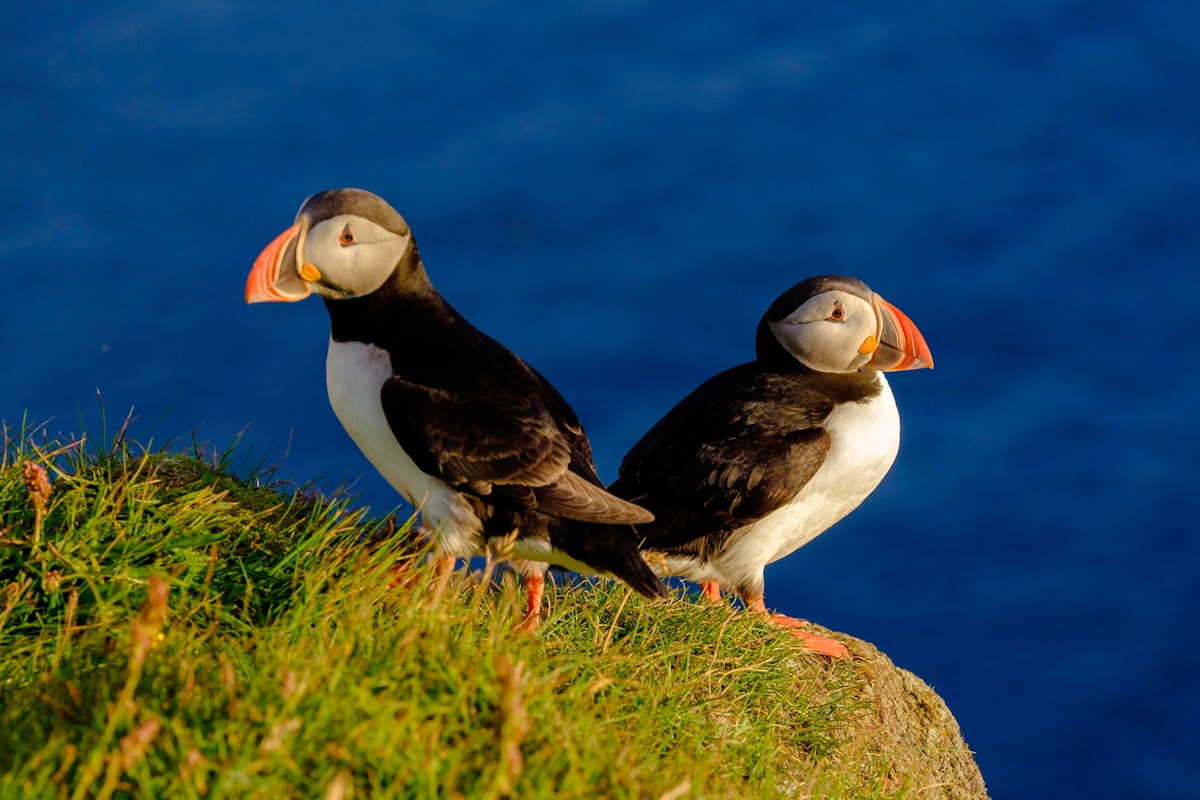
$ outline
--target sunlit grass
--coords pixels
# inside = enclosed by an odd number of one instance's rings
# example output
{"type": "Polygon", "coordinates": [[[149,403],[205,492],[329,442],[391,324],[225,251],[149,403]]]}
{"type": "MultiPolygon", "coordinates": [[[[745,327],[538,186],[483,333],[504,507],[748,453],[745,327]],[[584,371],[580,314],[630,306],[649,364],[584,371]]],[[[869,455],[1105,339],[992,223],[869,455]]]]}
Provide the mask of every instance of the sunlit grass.
{"type": "Polygon", "coordinates": [[[517,581],[459,571],[440,597],[411,532],[304,489],[285,494],[258,477],[231,474],[231,454],[145,452],[123,440],[99,450],[86,443],[39,441],[9,431],[0,463],[0,795],[7,797],[486,797],[842,797],[904,797],[906,781],[883,755],[854,740],[854,725],[868,710],[861,680],[852,661],[833,664],[802,650],[791,637],[727,609],[683,602],[650,603],[615,583],[565,584],[548,593],[549,611],[538,635],[517,634],[522,608],[517,581]]]}

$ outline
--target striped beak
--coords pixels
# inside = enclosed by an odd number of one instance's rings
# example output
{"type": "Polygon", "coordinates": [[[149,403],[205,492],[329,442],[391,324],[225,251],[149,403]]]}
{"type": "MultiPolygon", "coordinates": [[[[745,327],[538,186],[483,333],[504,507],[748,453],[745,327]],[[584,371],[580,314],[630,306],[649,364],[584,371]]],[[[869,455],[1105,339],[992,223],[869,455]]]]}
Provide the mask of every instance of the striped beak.
{"type": "Polygon", "coordinates": [[[307,226],[298,222],[274,239],[258,256],[248,277],[245,292],[246,303],[267,302],[292,302],[304,299],[311,293],[309,287],[297,274],[298,254],[307,226]]]}
{"type": "Polygon", "coordinates": [[[881,371],[896,371],[926,368],[933,368],[933,361],[928,345],[914,323],[904,314],[877,294],[872,294],[872,304],[877,315],[878,345],[866,366],[881,371]]]}

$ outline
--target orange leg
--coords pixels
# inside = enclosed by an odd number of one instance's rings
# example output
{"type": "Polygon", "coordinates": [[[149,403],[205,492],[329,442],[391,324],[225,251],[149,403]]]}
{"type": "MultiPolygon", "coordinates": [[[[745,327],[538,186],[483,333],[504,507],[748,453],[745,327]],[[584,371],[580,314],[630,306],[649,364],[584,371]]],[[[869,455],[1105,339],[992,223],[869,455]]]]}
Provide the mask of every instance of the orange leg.
{"type": "Polygon", "coordinates": [[[415,585],[416,579],[412,572],[413,561],[403,561],[390,568],[390,572],[393,577],[387,588],[392,589],[401,588],[406,589],[411,589],[415,585]]]}
{"type": "Polygon", "coordinates": [[[785,615],[771,612],[766,609],[763,597],[759,596],[750,598],[742,597],[747,611],[763,617],[768,624],[789,630],[793,635],[800,639],[807,648],[832,659],[849,658],[849,652],[845,645],[832,639],[800,630],[807,625],[807,621],[785,615]]]}
{"type": "Polygon", "coordinates": [[[544,593],[545,577],[543,571],[523,577],[523,581],[527,594],[526,611],[524,620],[519,629],[524,632],[534,632],[539,626],[541,605],[544,593]]]}
{"type": "Polygon", "coordinates": [[[456,564],[456,558],[451,556],[435,558],[434,568],[435,580],[432,592],[430,594],[430,601],[437,602],[445,592],[449,584],[450,578],[454,571],[456,564]]]}
{"type": "MultiPolygon", "coordinates": [[[[414,568],[421,563],[428,540],[428,534],[417,525],[408,530],[405,552],[390,570],[392,578],[389,588],[413,589],[419,580],[414,573],[414,568]]],[[[402,521],[398,515],[388,519],[380,535],[380,539],[393,538],[411,519],[402,521]]]]}
{"type": "Polygon", "coordinates": [[[719,582],[715,581],[709,581],[701,584],[703,598],[712,603],[721,603],[722,601],[719,582]]]}
{"type": "MultiPolygon", "coordinates": [[[[434,581],[429,592],[430,599],[437,599],[447,588],[450,576],[455,569],[456,561],[455,557],[439,557],[434,560],[434,581]]],[[[399,562],[390,568],[390,572],[393,577],[389,585],[390,589],[400,588],[407,589],[412,589],[416,587],[418,580],[418,576],[414,574],[414,566],[418,563],[416,559],[407,559],[399,562]]]]}

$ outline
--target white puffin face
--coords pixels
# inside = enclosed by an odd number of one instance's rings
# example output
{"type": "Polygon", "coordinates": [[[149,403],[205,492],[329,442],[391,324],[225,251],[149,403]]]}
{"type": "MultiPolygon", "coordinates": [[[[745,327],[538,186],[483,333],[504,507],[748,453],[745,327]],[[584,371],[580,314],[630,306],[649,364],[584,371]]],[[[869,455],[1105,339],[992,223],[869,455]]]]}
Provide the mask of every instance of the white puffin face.
{"type": "Polygon", "coordinates": [[[774,336],[787,351],[801,363],[813,370],[830,373],[846,373],[859,371],[869,363],[879,343],[881,328],[880,318],[870,301],[854,294],[839,290],[828,290],[812,296],[786,317],[778,321],[768,323],[774,336]]]}
{"type": "Polygon", "coordinates": [[[333,300],[364,296],[380,288],[392,273],[411,243],[411,234],[398,234],[362,217],[352,214],[340,214],[313,225],[297,249],[299,276],[314,293],[333,300]]]}

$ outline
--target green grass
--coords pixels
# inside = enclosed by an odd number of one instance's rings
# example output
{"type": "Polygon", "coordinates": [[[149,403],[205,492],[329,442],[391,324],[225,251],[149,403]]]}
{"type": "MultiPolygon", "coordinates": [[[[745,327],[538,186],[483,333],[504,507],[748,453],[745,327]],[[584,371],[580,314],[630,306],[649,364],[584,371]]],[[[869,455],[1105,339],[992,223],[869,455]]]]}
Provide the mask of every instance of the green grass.
{"type": "Polygon", "coordinates": [[[741,614],[684,600],[650,603],[615,583],[571,584],[549,591],[547,616],[537,635],[517,633],[523,606],[516,580],[459,571],[441,596],[410,532],[305,489],[288,492],[232,475],[231,454],[144,452],[122,440],[102,451],[7,433],[0,465],[0,798],[187,797],[639,798],[648,797],[910,797],[896,759],[856,737],[856,725],[871,714],[869,693],[854,662],[829,663],[802,650],[794,639],[741,614]],[[46,468],[53,488],[43,507],[32,489],[29,462],[46,468]]]}

